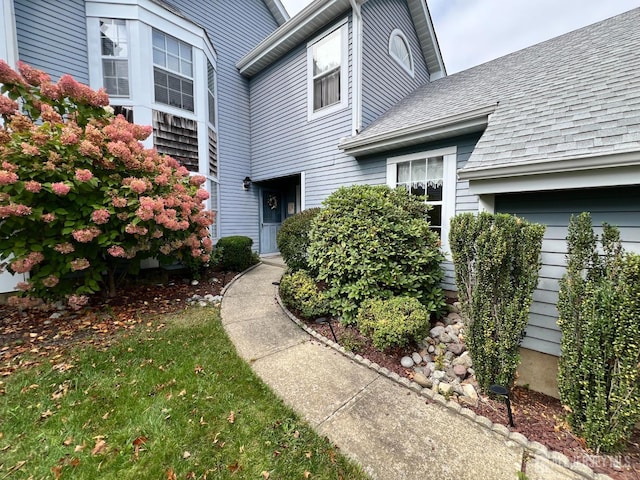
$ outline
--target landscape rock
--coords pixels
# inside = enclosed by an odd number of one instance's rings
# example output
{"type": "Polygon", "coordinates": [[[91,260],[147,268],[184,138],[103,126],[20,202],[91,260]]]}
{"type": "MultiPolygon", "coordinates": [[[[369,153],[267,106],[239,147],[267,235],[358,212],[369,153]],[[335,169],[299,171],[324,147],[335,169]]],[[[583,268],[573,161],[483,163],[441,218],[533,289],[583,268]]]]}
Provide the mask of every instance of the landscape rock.
{"type": "Polygon", "coordinates": [[[411,357],[413,361],[415,364],[419,364],[422,363],[423,359],[421,355],[418,353],[417,352],[413,352],[411,357]]]}
{"type": "Polygon", "coordinates": [[[413,381],[425,388],[431,388],[433,384],[433,382],[426,375],[421,372],[416,372],[413,378],[413,381]]]}
{"type": "Polygon", "coordinates": [[[437,327],[433,327],[430,331],[430,337],[434,338],[439,338],[445,331],[445,327],[443,326],[435,326],[437,327]]]}
{"type": "Polygon", "coordinates": [[[467,369],[472,367],[472,360],[470,356],[468,351],[466,351],[452,361],[453,366],[454,365],[462,365],[466,367],[467,369]]]}
{"type": "Polygon", "coordinates": [[[413,367],[415,363],[411,357],[405,356],[401,358],[401,365],[405,368],[409,368],[413,367]]]}
{"type": "Polygon", "coordinates": [[[465,384],[461,386],[465,396],[468,397],[473,400],[477,402],[478,398],[477,392],[473,385],[469,384],[465,384]]]}
{"type": "Polygon", "coordinates": [[[441,370],[437,370],[432,373],[433,380],[441,380],[445,378],[447,376],[445,372],[441,370]]]}
{"type": "Polygon", "coordinates": [[[438,386],[438,389],[441,394],[445,396],[451,395],[453,390],[453,386],[451,384],[444,382],[440,382],[438,386]]]}
{"type": "Polygon", "coordinates": [[[462,379],[464,379],[465,378],[467,374],[467,370],[465,366],[463,365],[456,365],[452,368],[456,376],[462,379]]]}
{"type": "Polygon", "coordinates": [[[447,349],[450,353],[451,352],[456,355],[460,355],[465,349],[465,348],[464,344],[460,343],[452,343],[448,344],[447,349]]]}

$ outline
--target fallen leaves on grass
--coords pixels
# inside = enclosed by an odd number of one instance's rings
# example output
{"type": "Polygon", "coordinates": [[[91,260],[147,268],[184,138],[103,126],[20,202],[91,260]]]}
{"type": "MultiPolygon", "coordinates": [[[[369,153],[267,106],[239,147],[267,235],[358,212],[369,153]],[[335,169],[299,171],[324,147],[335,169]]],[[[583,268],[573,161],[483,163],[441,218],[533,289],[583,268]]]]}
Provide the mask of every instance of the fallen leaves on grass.
{"type": "Polygon", "coordinates": [[[134,457],[136,461],[139,459],[139,454],[141,450],[141,448],[148,440],[148,438],[144,436],[139,436],[141,437],[138,437],[132,442],[134,447],[134,457]]]}
{"type": "Polygon", "coordinates": [[[233,411],[231,411],[227,418],[227,420],[230,424],[234,424],[235,422],[235,412],[233,411]]]}
{"type": "Polygon", "coordinates": [[[91,452],[91,456],[96,456],[106,452],[105,451],[107,446],[106,442],[102,436],[97,436],[99,437],[95,437],[96,441],[96,443],[94,447],[91,452]]]}

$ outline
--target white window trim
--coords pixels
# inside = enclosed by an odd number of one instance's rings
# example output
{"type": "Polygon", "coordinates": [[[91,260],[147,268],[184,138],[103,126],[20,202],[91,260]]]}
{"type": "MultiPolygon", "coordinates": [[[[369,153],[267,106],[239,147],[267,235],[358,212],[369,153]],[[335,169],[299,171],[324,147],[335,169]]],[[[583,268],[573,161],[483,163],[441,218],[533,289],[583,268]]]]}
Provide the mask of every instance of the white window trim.
{"type": "Polygon", "coordinates": [[[457,146],[432,150],[387,158],[387,185],[394,189],[397,184],[397,164],[405,162],[439,156],[443,156],[443,179],[444,189],[442,203],[442,219],[441,242],[441,248],[447,259],[451,261],[451,255],[448,238],[451,218],[456,215],[457,161],[457,146]]]}
{"type": "Polygon", "coordinates": [[[307,43],[307,95],[308,121],[314,120],[347,108],[348,106],[348,78],[349,56],[348,33],[348,23],[346,18],[338,24],[338,25],[307,43]],[[340,102],[314,111],[314,93],[313,70],[313,46],[320,41],[337,30],[340,30],[341,36],[341,47],[340,84],[340,102]]]}
{"type": "Polygon", "coordinates": [[[18,60],[18,56],[17,35],[15,21],[15,17],[13,5],[13,0],[4,0],[0,6],[0,32],[5,33],[0,36],[0,59],[4,59],[11,67],[15,67],[18,60]]]}
{"type": "MultiPolygon", "coordinates": [[[[106,56],[102,54],[101,45],[100,46],[100,51],[101,59],[99,68],[102,81],[104,84],[104,75],[103,66],[104,60],[123,60],[127,62],[127,67],[129,94],[127,95],[114,95],[110,94],[110,98],[116,99],[116,103],[119,103],[121,99],[128,100],[126,99],[131,99],[131,58],[130,60],[131,52],[131,35],[130,22],[125,19],[118,19],[108,18],[111,20],[122,20],[125,22],[125,26],[127,38],[127,56],[125,57],[106,56]]],[[[97,36],[101,39],[99,32],[97,36]]]]}
{"type": "Polygon", "coordinates": [[[399,66],[408,74],[413,78],[415,78],[413,55],[410,44],[406,36],[401,30],[396,28],[391,33],[389,37],[388,49],[388,53],[399,66]],[[407,67],[400,58],[398,58],[392,50],[392,44],[394,37],[398,37],[402,39],[407,47],[408,51],[410,67],[408,69],[407,67]]]}

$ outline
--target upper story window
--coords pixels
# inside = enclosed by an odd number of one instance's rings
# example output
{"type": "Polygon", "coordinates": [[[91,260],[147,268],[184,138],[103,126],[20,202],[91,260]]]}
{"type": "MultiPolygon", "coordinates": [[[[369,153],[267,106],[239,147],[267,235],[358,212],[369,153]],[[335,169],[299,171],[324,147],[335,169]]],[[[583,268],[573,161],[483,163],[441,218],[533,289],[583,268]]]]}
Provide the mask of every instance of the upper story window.
{"type": "Polygon", "coordinates": [[[389,40],[389,54],[404,70],[412,76],[414,76],[414,69],[412,56],[408,41],[406,37],[401,30],[395,29],[391,34],[389,40]]]}
{"type": "Polygon", "coordinates": [[[130,94],[129,79],[129,62],[128,58],[129,54],[127,25],[125,20],[117,19],[108,19],[100,18],[100,38],[102,62],[103,85],[110,96],[117,97],[128,97],[130,94]]]}
{"type": "Polygon", "coordinates": [[[307,52],[308,68],[308,96],[309,120],[347,107],[348,59],[348,26],[345,22],[341,27],[309,43],[307,52]]]}
{"type": "Polygon", "coordinates": [[[426,196],[425,202],[432,207],[429,213],[431,228],[439,233],[445,252],[448,247],[449,220],[455,214],[456,182],[456,147],[428,152],[423,152],[387,159],[387,184],[392,187],[403,187],[413,195],[426,196]]]}
{"type": "Polygon", "coordinates": [[[193,65],[192,47],[188,44],[166,34],[154,29],[152,33],[154,73],[154,85],[155,101],[161,103],[193,112],[194,106],[193,65]]]}

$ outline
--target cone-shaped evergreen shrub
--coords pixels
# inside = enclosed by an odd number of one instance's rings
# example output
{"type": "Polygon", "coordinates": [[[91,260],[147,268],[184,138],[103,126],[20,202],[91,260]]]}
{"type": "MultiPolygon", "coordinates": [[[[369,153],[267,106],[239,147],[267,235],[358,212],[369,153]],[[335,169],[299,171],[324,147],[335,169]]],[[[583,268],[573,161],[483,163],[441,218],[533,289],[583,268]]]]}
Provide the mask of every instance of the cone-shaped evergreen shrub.
{"type": "Polygon", "coordinates": [[[475,373],[480,387],[486,392],[491,384],[499,384],[509,388],[512,384],[519,361],[519,345],[525,333],[533,292],[537,285],[540,266],[540,256],[544,226],[527,222],[512,215],[481,213],[476,216],[470,213],[456,216],[451,223],[450,242],[455,270],[456,283],[468,331],[465,341],[473,359],[475,373]]]}

